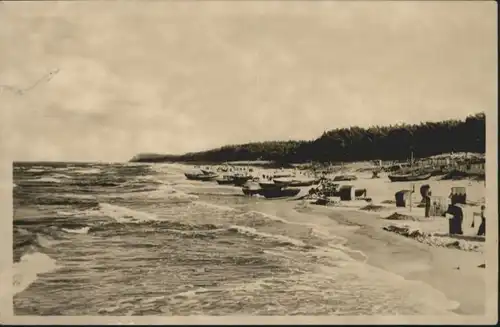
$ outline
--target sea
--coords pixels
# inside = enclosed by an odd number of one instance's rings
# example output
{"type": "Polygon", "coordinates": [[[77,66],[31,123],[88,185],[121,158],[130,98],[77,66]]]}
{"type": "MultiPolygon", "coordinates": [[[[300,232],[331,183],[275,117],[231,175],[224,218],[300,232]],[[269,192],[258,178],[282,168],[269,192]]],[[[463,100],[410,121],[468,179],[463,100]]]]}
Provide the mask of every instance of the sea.
{"type": "Polygon", "coordinates": [[[342,228],[354,228],[341,225],[329,217],[315,215],[302,201],[270,200],[243,196],[240,188],[208,182],[188,181],[183,174],[188,167],[176,164],[108,163],[60,163],[14,162],[13,167],[13,232],[14,240],[13,305],[15,315],[104,315],[113,316],[136,315],[182,316],[190,315],[453,315],[454,304],[441,293],[422,282],[409,280],[367,264],[365,255],[348,247],[345,239],[337,235],[342,228]]]}

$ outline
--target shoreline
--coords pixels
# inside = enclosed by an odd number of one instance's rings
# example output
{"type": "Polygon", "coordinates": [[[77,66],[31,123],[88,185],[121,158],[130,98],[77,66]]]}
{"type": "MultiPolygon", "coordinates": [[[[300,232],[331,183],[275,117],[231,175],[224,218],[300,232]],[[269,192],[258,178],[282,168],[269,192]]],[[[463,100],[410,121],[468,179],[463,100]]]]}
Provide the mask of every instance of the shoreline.
{"type": "Polygon", "coordinates": [[[428,245],[395,233],[389,232],[382,229],[384,222],[371,214],[354,210],[336,210],[332,208],[315,206],[312,210],[303,213],[313,215],[322,214],[343,226],[356,226],[357,228],[340,230],[339,236],[343,237],[348,241],[344,244],[353,250],[363,252],[368,258],[366,263],[381,269],[397,274],[408,280],[414,280],[423,282],[442,292],[449,300],[458,302],[459,306],[452,311],[457,314],[468,315],[485,315],[486,296],[485,281],[486,270],[477,266],[485,263],[484,254],[480,252],[472,252],[428,245]]]}

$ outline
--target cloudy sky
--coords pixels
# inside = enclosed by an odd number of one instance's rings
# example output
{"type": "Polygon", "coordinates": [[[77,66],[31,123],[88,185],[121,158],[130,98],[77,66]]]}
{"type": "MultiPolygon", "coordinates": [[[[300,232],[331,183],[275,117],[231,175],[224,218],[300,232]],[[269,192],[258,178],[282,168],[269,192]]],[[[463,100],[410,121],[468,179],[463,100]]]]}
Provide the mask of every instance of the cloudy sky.
{"type": "Polygon", "coordinates": [[[313,139],[326,130],[341,127],[460,118],[475,112],[497,110],[496,4],[492,2],[403,2],[319,1],[315,2],[213,1],[209,2],[131,1],[43,2],[0,3],[0,143],[3,153],[16,160],[127,160],[139,152],[179,153],[250,141],[297,139],[313,139]],[[7,86],[28,90],[17,93],[7,86]],[[51,78],[42,79],[51,71],[56,72],[51,78]],[[27,89],[40,79],[34,88],[27,89]]]}

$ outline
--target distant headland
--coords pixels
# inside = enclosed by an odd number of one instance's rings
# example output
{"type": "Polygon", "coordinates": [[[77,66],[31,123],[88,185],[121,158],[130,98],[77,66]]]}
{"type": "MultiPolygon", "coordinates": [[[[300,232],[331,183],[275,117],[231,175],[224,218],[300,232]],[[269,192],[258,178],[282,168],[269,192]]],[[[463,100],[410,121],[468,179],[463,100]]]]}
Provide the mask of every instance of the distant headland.
{"type": "Polygon", "coordinates": [[[316,162],[347,162],[371,160],[403,160],[409,158],[411,152],[416,159],[451,152],[467,152],[484,153],[486,140],[485,112],[481,112],[467,117],[461,120],[446,120],[438,122],[425,122],[418,124],[402,124],[386,126],[373,126],[369,128],[352,127],[329,130],[313,141],[277,141],[257,142],[235,145],[228,145],[206,151],[194,152],[178,155],[144,153],[136,155],[129,161],[134,162],[176,162],[201,164],[231,162],[252,161],[254,165],[259,161],[263,165],[269,165],[273,164],[284,165],[295,163],[316,162]]]}

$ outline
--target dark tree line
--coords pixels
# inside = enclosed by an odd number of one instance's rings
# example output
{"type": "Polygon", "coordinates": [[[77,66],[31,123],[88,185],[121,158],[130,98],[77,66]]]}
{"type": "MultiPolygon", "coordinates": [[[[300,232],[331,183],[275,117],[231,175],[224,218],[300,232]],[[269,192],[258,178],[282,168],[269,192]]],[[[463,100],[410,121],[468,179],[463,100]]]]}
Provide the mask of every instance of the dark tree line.
{"type": "Polygon", "coordinates": [[[464,120],[449,120],[438,122],[428,122],[415,125],[408,124],[385,126],[375,126],[368,128],[353,127],[330,130],[315,140],[311,141],[281,141],[259,142],[236,145],[229,145],[206,151],[185,154],[177,156],[173,155],[138,155],[131,161],[158,162],[178,161],[187,162],[214,162],[258,160],[268,160],[283,163],[299,163],[311,161],[321,162],[356,161],[380,159],[385,160],[403,160],[409,158],[412,151],[416,158],[425,157],[448,152],[473,152],[484,153],[486,136],[485,113],[479,113],[468,117],[464,120]]]}

